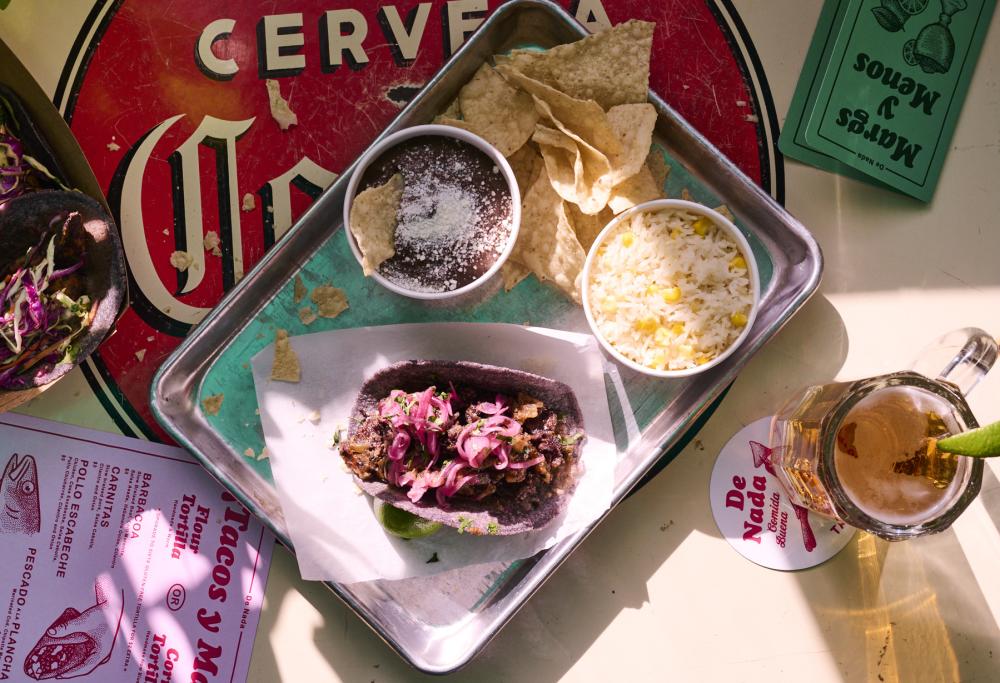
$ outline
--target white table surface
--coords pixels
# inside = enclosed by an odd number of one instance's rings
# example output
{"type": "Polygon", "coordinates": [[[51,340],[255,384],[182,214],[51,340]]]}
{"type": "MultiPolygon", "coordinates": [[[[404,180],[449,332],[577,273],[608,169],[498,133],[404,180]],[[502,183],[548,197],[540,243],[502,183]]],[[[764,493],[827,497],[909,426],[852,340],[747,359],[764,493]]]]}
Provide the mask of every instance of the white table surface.
{"type": "MultiPolygon", "coordinates": [[[[900,369],[930,340],[951,329],[972,325],[1000,334],[1000,15],[995,14],[934,200],[928,205],[792,162],[786,161],[787,208],[814,233],[824,252],[827,267],[818,293],[750,363],[697,439],[656,480],[618,507],[472,664],[448,679],[458,681],[722,681],[992,681],[1000,679],[1000,489],[997,462],[988,465],[981,496],[950,530],[932,537],[892,545],[861,533],[838,556],[820,567],[791,574],[765,570],[743,559],[718,535],[706,496],[714,456],[738,428],[773,411],[789,392],[806,383],[863,377],[900,369]]],[[[321,585],[300,581],[294,559],[280,547],[274,555],[249,681],[393,681],[422,679],[321,585]]],[[[820,9],[819,0],[735,0],[760,55],[780,115],[783,120],[820,9]]],[[[36,42],[39,15],[59,25],[80,26],[90,3],[16,1],[0,18],[0,34],[51,94],[68,47],[36,42]]],[[[115,430],[98,405],[80,406],[90,392],[77,374],[30,405],[29,413],[115,430]]],[[[984,380],[969,399],[980,422],[1000,421],[1000,368],[984,380]]]]}

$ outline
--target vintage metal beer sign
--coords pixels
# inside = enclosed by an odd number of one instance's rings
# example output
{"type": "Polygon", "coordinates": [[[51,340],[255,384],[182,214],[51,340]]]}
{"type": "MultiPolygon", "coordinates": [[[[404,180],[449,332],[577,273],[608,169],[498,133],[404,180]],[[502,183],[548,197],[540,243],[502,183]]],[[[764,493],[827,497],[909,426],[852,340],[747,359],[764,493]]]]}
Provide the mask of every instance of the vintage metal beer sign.
{"type": "MultiPolygon", "coordinates": [[[[83,369],[99,397],[125,433],[165,439],[151,418],[146,399],[155,369],[180,341],[292,225],[300,214],[366,147],[499,3],[480,0],[334,3],[310,0],[283,3],[179,1],[167,4],[124,0],[99,0],[82,27],[54,98],[85,151],[120,225],[129,266],[131,305],[112,336],[83,369]]],[[[766,82],[743,26],[727,0],[692,3],[682,0],[640,4],[626,0],[578,0],[562,4],[592,31],[634,17],[656,22],[650,85],[765,189],[782,199],[781,161],[772,145],[776,123],[766,82]]]]}

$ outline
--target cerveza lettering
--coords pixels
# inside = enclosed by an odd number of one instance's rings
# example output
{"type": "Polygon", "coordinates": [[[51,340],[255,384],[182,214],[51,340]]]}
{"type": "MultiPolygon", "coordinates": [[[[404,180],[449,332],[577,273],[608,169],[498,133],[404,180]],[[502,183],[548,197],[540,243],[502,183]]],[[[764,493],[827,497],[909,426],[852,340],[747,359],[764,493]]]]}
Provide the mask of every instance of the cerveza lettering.
{"type": "MultiPolygon", "coordinates": [[[[236,561],[236,551],[240,538],[240,533],[247,531],[250,521],[250,515],[228,491],[222,493],[222,502],[226,505],[219,535],[219,543],[214,555],[215,564],[211,573],[211,580],[207,589],[208,598],[213,602],[225,603],[230,596],[229,591],[232,578],[230,569],[236,561]]],[[[197,610],[197,621],[206,633],[198,637],[197,648],[190,678],[190,683],[207,683],[214,680],[219,673],[218,659],[223,655],[223,646],[214,644],[214,635],[219,634],[223,617],[219,611],[202,607],[197,610]]]]}
{"type": "MultiPolygon", "coordinates": [[[[188,270],[173,273],[176,283],[162,281],[148,244],[141,199],[148,166],[161,156],[153,153],[156,146],[186,114],[181,112],[157,122],[128,150],[109,187],[108,196],[121,228],[126,255],[135,282],[133,310],[149,325],[168,334],[183,336],[209,312],[210,307],[191,304],[188,296],[204,282],[207,269],[202,245],[205,231],[202,211],[203,179],[215,172],[218,189],[218,234],[220,241],[222,291],[228,291],[244,276],[244,227],[241,220],[242,193],[237,176],[238,140],[255,124],[256,118],[226,120],[207,115],[197,122],[194,132],[167,156],[173,178],[171,193],[175,249],[187,251],[193,260],[188,270]]],[[[429,49],[424,39],[428,22],[441,21],[443,54],[449,57],[486,18],[488,0],[451,0],[441,5],[439,20],[432,17],[433,3],[421,2],[402,17],[394,4],[378,8],[374,23],[356,9],[337,9],[315,14],[290,13],[261,16],[255,24],[257,51],[228,51],[235,56],[227,56],[226,41],[237,28],[237,20],[223,17],[206,24],[193,46],[194,60],[205,77],[224,82],[243,70],[255,70],[260,78],[293,77],[310,66],[329,73],[344,65],[353,70],[365,69],[376,47],[387,45],[398,67],[409,67],[421,49],[429,49]],[[318,37],[307,42],[305,26],[318,28],[318,37]]],[[[315,198],[338,177],[336,173],[323,167],[306,155],[301,160],[255,189],[263,220],[263,242],[267,249],[279,240],[293,224],[292,196],[297,191],[315,198]]],[[[571,5],[578,21],[594,32],[611,24],[600,0],[576,0],[571,5]]]]}
{"type": "Polygon", "coordinates": [[[198,554],[202,535],[210,516],[210,508],[197,504],[196,496],[186,493],[182,498],[177,520],[174,526],[174,539],[171,554],[171,559],[181,559],[182,551],[189,549],[193,554],[198,554]]]}
{"type": "MultiPolygon", "coordinates": [[[[256,26],[257,48],[257,72],[262,79],[292,76],[301,73],[307,66],[307,48],[303,29],[307,21],[316,21],[319,37],[319,47],[308,50],[315,55],[323,72],[330,74],[345,64],[352,70],[362,70],[371,61],[364,45],[388,45],[396,64],[402,67],[409,66],[416,59],[431,13],[433,2],[421,2],[402,17],[395,5],[381,6],[377,12],[378,36],[361,12],[351,8],[329,10],[308,18],[301,13],[263,15],[256,26]]],[[[450,57],[484,20],[488,7],[488,0],[451,0],[442,4],[440,20],[443,30],[444,58],[450,57]]],[[[201,32],[195,50],[196,63],[205,75],[216,80],[230,80],[242,68],[235,58],[220,58],[212,47],[218,42],[226,40],[236,28],[236,20],[221,18],[208,24],[201,32]]],[[[577,20],[593,31],[611,25],[601,0],[578,0],[574,5],[577,20]]]]}
{"type": "Polygon", "coordinates": [[[13,614],[8,616],[10,622],[4,626],[5,639],[0,642],[0,680],[8,680],[11,676],[18,661],[15,658],[16,648],[21,631],[21,619],[24,613],[35,565],[37,554],[37,548],[29,547],[21,569],[20,585],[14,592],[14,597],[12,602],[13,614]]]}
{"type": "MultiPolygon", "coordinates": [[[[929,89],[926,85],[877,60],[862,52],[858,54],[852,68],[889,89],[894,94],[889,94],[878,107],[878,114],[884,119],[889,120],[895,117],[895,108],[903,103],[927,116],[933,116],[935,106],[942,94],[938,91],[929,89]]],[[[870,114],[865,109],[844,107],[837,113],[836,124],[890,152],[890,159],[894,162],[902,161],[907,168],[911,169],[924,146],[912,142],[905,136],[880,123],[869,124],[870,114]]],[[[859,157],[873,165],[877,162],[859,151],[859,157]]]]}

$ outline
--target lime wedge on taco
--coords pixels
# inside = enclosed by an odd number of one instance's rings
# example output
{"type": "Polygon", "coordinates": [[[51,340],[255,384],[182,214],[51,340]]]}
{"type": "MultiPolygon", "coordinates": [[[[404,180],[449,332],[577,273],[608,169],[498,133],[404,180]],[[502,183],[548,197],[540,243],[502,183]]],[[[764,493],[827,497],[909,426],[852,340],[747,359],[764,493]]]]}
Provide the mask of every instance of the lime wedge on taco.
{"type": "Polygon", "coordinates": [[[431,521],[385,503],[378,499],[374,499],[374,510],[377,521],[390,533],[403,539],[413,539],[427,537],[437,532],[443,525],[439,522],[431,521]]]}

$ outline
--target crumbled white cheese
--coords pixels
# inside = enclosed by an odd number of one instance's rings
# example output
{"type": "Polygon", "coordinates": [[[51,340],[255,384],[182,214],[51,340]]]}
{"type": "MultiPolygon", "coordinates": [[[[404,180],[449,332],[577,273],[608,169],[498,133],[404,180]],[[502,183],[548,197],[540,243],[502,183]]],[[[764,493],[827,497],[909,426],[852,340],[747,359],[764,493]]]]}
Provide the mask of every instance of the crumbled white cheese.
{"type": "Polygon", "coordinates": [[[193,257],[187,251],[173,251],[170,257],[170,264],[179,271],[186,271],[191,266],[194,261],[193,257]]]}
{"type": "Polygon", "coordinates": [[[290,126],[298,124],[297,115],[291,110],[288,103],[281,94],[279,83],[275,80],[268,78],[265,82],[268,94],[270,110],[272,117],[277,123],[281,130],[287,130],[290,126]]]}

